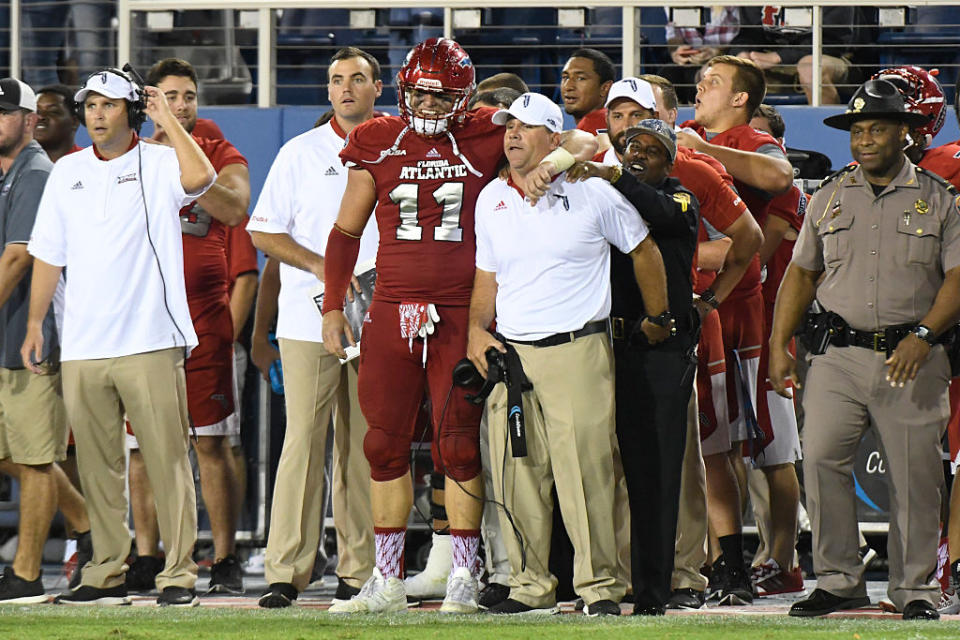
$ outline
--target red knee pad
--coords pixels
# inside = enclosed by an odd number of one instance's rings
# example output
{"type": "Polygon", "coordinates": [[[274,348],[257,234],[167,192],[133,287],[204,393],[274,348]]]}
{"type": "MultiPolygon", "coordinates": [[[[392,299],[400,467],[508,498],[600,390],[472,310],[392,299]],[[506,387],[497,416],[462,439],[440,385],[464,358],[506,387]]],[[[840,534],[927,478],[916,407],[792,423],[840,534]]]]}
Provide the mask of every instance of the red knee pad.
{"type": "Polygon", "coordinates": [[[459,482],[471,480],[481,474],[481,462],[479,444],[479,434],[476,426],[457,427],[444,425],[439,438],[439,444],[434,450],[435,465],[437,450],[442,458],[442,465],[434,468],[445,469],[445,475],[459,482]]]}
{"type": "Polygon", "coordinates": [[[364,453],[369,463],[371,470],[371,478],[378,482],[385,482],[397,479],[405,475],[409,469],[410,447],[409,441],[405,444],[397,438],[395,434],[390,434],[381,428],[377,428],[371,425],[364,438],[364,453]]]}

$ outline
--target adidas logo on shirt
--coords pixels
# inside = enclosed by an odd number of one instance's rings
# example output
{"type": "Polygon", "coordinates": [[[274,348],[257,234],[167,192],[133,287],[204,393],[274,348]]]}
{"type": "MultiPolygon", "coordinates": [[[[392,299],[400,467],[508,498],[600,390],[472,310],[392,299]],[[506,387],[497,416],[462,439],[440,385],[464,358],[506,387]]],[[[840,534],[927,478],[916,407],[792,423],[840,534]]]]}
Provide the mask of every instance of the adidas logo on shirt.
{"type": "Polygon", "coordinates": [[[329,166],[325,173],[325,176],[334,176],[339,175],[338,171],[332,166],[329,166]]]}
{"type": "Polygon", "coordinates": [[[82,181],[77,181],[71,188],[71,190],[78,190],[83,189],[82,181]]]}
{"type": "Polygon", "coordinates": [[[431,148],[426,154],[426,158],[440,158],[441,154],[435,149],[437,148],[431,148]]]}
{"type": "Polygon", "coordinates": [[[502,200],[494,207],[494,211],[499,211],[506,210],[507,206],[503,200],[502,200]]]}

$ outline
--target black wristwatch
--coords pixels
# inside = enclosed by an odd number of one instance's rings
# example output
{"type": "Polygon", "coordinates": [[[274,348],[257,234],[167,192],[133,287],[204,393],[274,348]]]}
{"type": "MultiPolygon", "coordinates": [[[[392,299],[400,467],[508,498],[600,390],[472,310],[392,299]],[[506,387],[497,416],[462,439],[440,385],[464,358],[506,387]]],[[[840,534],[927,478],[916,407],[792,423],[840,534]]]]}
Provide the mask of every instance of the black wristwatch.
{"type": "Polygon", "coordinates": [[[652,323],[662,328],[669,328],[671,331],[671,335],[676,335],[676,327],[673,322],[674,318],[672,313],[668,310],[656,316],[649,315],[645,317],[652,323]]]}
{"type": "Polygon", "coordinates": [[[717,309],[720,303],[719,303],[713,290],[707,287],[699,296],[700,300],[706,303],[714,309],[717,309]]]}
{"type": "Polygon", "coordinates": [[[936,345],[936,335],[927,325],[919,324],[911,331],[916,337],[932,346],[936,345]]]}

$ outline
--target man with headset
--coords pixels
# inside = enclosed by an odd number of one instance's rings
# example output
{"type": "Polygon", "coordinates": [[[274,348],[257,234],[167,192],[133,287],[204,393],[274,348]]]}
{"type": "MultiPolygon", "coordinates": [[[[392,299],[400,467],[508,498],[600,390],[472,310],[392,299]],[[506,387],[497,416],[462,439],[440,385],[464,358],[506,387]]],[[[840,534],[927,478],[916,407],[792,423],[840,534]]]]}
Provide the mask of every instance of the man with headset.
{"type": "Polygon", "coordinates": [[[172,113],[163,94],[155,87],[141,87],[122,71],[107,69],[90,76],[75,97],[93,146],[61,159],[54,167],[44,191],[28,250],[35,257],[26,337],[21,352],[24,363],[37,373],[42,372],[43,345],[42,322],[63,269],[68,266],[61,351],[64,400],[77,445],[79,471],[88,507],[94,546],[93,560],[83,568],[82,585],[55,600],[65,604],[124,604],[129,602],[124,581],[130,544],[124,483],[125,465],[123,410],[137,427],[151,485],[165,488],[156,496],[160,532],[166,551],[166,565],[156,580],[160,605],[194,606],[197,568],[190,555],[196,538],[196,498],[192,473],[187,456],[188,428],[184,360],[197,341],[186,301],[179,210],[206,192],[217,176],[208,159],[172,113]],[[147,115],[166,132],[172,147],[142,143],[136,134],[147,115]]]}

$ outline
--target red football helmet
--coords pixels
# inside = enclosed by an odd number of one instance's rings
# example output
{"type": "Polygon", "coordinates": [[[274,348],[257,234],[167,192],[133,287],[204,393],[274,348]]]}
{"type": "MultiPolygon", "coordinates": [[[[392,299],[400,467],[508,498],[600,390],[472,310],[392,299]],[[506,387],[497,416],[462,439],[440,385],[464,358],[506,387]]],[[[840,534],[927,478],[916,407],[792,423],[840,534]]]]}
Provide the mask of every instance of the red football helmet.
{"type": "Polygon", "coordinates": [[[925,115],[931,118],[927,124],[917,129],[925,136],[925,149],[944,125],[947,107],[942,87],[936,77],[940,71],[934,69],[927,71],[914,65],[884,69],[873,75],[871,79],[884,79],[895,85],[905,98],[905,106],[908,111],[925,115]]]}
{"type": "Polygon", "coordinates": [[[397,75],[399,109],[401,117],[417,134],[429,136],[438,135],[450,129],[453,123],[460,120],[466,111],[469,99],[475,88],[475,72],[470,58],[460,45],[453,40],[442,38],[430,38],[415,46],[408,54],[404,64],[397,75]],[[453,106],[446,114],[415,115],[410,103],[413,90],[452,95],[454,99],[453,106]]]}

